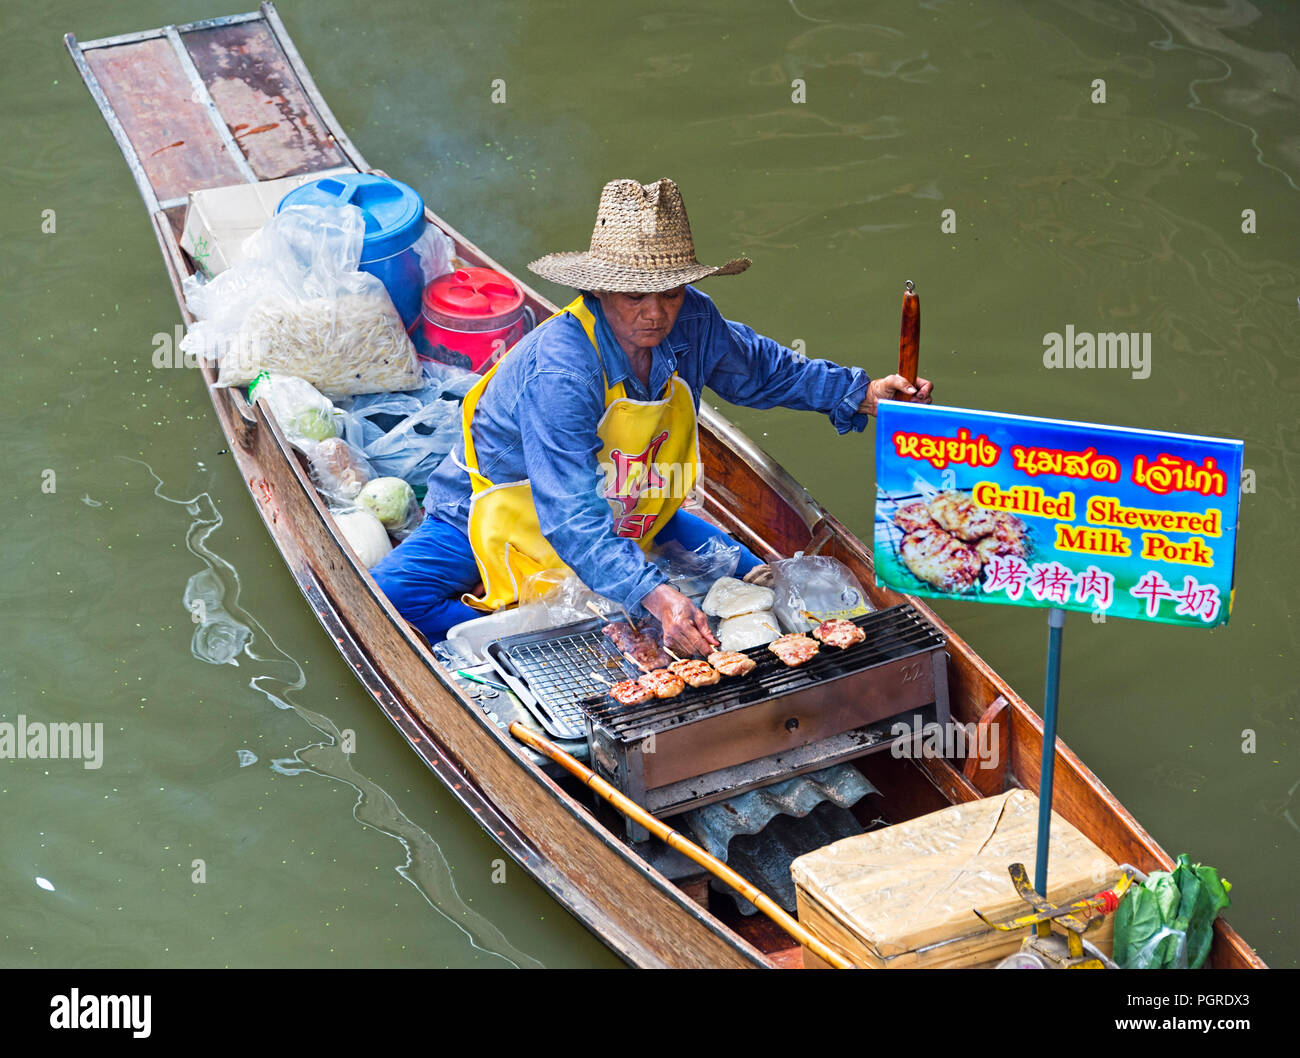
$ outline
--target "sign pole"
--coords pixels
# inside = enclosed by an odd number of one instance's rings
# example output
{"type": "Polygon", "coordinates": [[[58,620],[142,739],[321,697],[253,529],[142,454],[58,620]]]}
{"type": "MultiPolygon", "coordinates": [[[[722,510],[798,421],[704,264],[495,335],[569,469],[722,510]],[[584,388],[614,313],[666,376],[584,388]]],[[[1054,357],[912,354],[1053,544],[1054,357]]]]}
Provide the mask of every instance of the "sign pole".
{"type": "Polygon", "coordinates": [[[1048,611],[1049,635],[1043,719],[1044,727],[1040,770],[1039,813],[1035,878],[1035,890],[1045,898],[1047,891],[1047,876],[1054,769],[1061,648],[1066,611],[1052,606],[1048,611]]]}

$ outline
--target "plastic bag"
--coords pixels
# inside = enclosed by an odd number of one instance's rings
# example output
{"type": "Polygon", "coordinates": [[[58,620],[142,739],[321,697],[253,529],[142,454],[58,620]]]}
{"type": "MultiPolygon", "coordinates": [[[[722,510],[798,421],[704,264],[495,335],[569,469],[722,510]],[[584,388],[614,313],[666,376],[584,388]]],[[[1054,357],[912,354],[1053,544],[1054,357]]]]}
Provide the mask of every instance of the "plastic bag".
{"type": "Polygon", "coordinates": [[[537,572],[526,579],[520,593],[519,607],[538,607],[545,612],[545,618],[537,627],[555,627],[580,621],[594,617],[592,606],[613,620],[622,614],[617,604],[591,590],[565,566],[537,572]]]}
{"type": "Polygon", "coordinates": [[[727,619],[750,613],[770,610],[774,602],[774,593],[771,589],[747,583],[731,577],[722,577],[713,584],[703,602],[701,607],[706,614],[727,619]]]}
{"type": "Polygon", "coordinates": [[[321,394],[309,383],[299,378],[262,372],[254,381],[249,392],[250,400],[266,405],[292,445],[307,457],[313,481],[326,500],[335,504],[347,504],[354,500],[364,485],[376,475],[362,453],[342,439],[343,417],[330,400],[321,394]]]}
{"type": "Polygon", "coordinates": [[[735,543],[728,544],[721,537],[711,537],[694,550],[688,550],[676,541],[669,541],[656,549],[649,558],[664,571],[673,587],[687,596],[704,595],[716,581],[733,575],[739,565],[740,545],[735,543]]]}
{"type": "Polygon", "coordinates": [[[720,644],[719,650],[741,651],[769,643],[781,636],[781,631],[772,612],[764,610],[745,614],[722,620],[718,625],[716,634],[720,644]]]}
{"type": "Polygon", "coordinates": [[[424,363],[421,388],[407,392],[361,395],[340,402],[346,439],[363,453],[378,474],[402,478],[414,486],[423,486],[432,472],[462,436],[461,399],[479,377],[471,372],[438,364],[424,363]]]}
{"type": "Polygon", "coordinates": [[[817,626],[804,615],[805,611],[815,614],[821,620],[840,618],[847,619],[869,612],[872,608],[861,585],[849,569],[842,562],[827,556],[808,556],[798,553],[792,558],[772,562],[774,601],[773,609],[783,628],[792,633],[807,632],[817,626]]]}
{"type": "Polygon", "coordinates": [[[362,489],[375,475],[373,469],[362,453],[341,438],[332,438],[318,443],[309,455],[309,461],[312,478],[319,492],[331,502],[342,503],[354,501],[362,489]]]}
{"type": "Polygon", "coordinates": [[[420,372],[414,348],[380,279],[358,270],[365,228],[362,212],[355,206],[328,207],[296,206],[279,213],[244,244],[246,257],[208,282],[191,275],[183,284],[187,306],[198,320],[181,343],[182,350],[220,362],[218,386],[245,385],[263,370],[301,377],[330,396],[411,389],[420,385],[420,372]]]}
{"type": "Polygon", "coordinates": [[[289,441],[306,454],[322,441],[340,436],[343,431],[343,419],[332,402],[307,381],[293,376],[264,372],[254,379],[249,391],[250,402],[262,402],[267,406],[289,441]]]}
{"type": "Polygon", "coordinates": [[[1123,969],[1201,968],[1212,945],[1213,923],[1223,908],[1229,906],[1230,883],[1221,880],[1215,868],[1191,864],[1187,855],[1182,853],[1173,872],[1153,871],[1141,885],[1130,888],[1119,905],[1114,918],[1114,961],[1123,969]]]}
{"type": "Polygon", "coordinates": [[[453,266],[454,244],[453,240],[434,224],[427,224],[422,234],[412,246],[419,260],[425,287],[435,279],[454,270],[453,266]]]}

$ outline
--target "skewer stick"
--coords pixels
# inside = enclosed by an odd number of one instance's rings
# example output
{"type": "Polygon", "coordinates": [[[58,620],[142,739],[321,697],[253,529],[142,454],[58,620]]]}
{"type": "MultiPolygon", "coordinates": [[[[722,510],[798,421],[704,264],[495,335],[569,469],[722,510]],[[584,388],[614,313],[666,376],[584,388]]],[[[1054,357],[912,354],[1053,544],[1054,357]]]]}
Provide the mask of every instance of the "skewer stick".
{"type": "Polygon", "coordinates": [[[613,683],[605,677],[593,670],[589,674],[597,681],[607,686],[613,686],[613,683]]]}
{"type": "Polygon", "coordinates": [[[663,650],[675,661],[682,661],[683,659],[664,643],[663,650]]]}
{"type": "Polygon", "coordinates": [[[652,671],[631,654],[625,651],[621,655],[636,668],[645,673],[652,671]]]}
{"type": "Polygon", "coordinates": [[[589,608],[602,622],[608,623],[609,619],[607,615],[597,607],[594,601],[588,600],[585,607],[589,608]]]}
{"type": "Polygon", "coordinates": [[[840,969],[850,969],[854,966],[847,958],[818,939],[774,901],[742,876],[648,812],[560,748],[516,721],[508,729],[514,737],[542,753],[582,780],[587,787],[611,803],[620,811],[740,893],[792,937],[830,965],[840,969]]]}

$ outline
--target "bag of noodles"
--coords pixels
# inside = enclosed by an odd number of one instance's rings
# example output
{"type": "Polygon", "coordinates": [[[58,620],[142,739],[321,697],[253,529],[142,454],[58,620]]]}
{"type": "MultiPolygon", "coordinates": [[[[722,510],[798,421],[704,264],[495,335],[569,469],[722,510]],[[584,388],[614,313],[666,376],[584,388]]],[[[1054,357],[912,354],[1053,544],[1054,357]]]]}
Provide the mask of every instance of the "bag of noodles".
{"type": "Polygon", "coordinates": [[[282,210],[244,244],[245,258],[207,282],[191,276],[184,284],[187,305],[198,320],[181,344],[183,349],[218,361],[220,386],[245,385],[263,371],[303,378],[329,397],[413,389],[422,384],[415,350],[380,279],[359,270],[364,231],[363,213],[354,206],[327,207],[299,206],[282,210]]]}

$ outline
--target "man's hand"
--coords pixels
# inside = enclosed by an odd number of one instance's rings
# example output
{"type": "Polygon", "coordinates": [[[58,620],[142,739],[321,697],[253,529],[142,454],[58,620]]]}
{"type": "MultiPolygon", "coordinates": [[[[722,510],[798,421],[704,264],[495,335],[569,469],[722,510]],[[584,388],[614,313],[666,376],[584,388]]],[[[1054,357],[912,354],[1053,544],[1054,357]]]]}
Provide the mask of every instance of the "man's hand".
{"type": "Polygon", "coordinates": [[[718,642],[710,632],[706,616],[691,600],[668,585],[663,583],[644,596],[642,606],[658,619],[664,634],[665,645],[685,656],[702,656],[717,648],[718,642]]]}
{"type": "Polygon", "coordinates": [[[900,393],[910,396],[912,403],[931,404],[933,384],[919,376],[915,388],[900,374],[892,374],[872,380],[869,384],[866,397],[859,406],[858,411],[872,416],[876,415],[878,400],[896,399],[900,393]]]}

